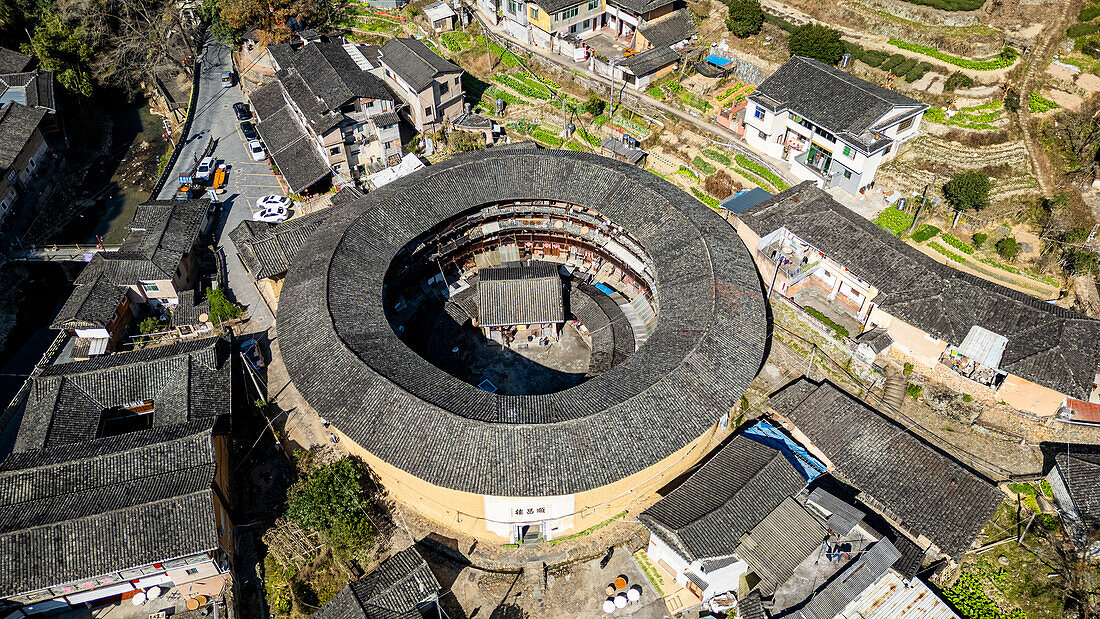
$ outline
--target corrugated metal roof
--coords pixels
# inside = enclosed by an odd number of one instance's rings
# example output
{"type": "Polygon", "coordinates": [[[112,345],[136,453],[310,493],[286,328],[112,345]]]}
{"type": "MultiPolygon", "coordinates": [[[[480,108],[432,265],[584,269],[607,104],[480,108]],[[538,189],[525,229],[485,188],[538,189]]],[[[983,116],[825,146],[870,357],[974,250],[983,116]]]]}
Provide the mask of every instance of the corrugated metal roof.
{"type": "Polygon", "coordinates": [[[838,617],[844,619],[958,619],[957,615],[919,579],[911,579],[908,586],[895,570],[890,570],[845,607],[838,617]]]}
{"type": "Polygon", "coordinates": [[[854,527],[860,523],[866,514],[862,511],[856,508],[821,488],[815,488],[809,496],[809,501],[822,509],[828,516],[827,524],[834,531],[842,535],[846,535],[851,532],[854,527]]]}
{"type": "Polygon", "coordinates": [[[814,594],[808,603],[797,612],[797,616],[806,619],[833,619],[853,600],[879,579],[900,557],[900,553],[888,540],[884,539],[875,544],[830,581],[824,588],[814,594]]]}
{"type": "Polygon", "coordinates": [[[990,368],[998,368],[1009,340],[1003,336],[975,324],[968,332],[958,350],[962,354],[980,364],[990,368]]]}

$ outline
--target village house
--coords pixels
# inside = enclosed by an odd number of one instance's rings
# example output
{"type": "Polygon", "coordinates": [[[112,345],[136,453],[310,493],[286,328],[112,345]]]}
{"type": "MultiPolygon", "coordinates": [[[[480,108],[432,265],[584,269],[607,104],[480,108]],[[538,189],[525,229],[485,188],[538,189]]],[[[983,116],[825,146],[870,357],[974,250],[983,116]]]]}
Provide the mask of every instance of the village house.
{"type": "Polygon", "coordinates": [[[453,63],[439,56],[417,39],[393,38],[381,47],[378,58],[385,81],[406,105],[400,110],[418,131],[437,131],[464,113],[464,97],[461,80],[464,71],[453,63]]]}
{"type": "Polygon", "coordinates": [[[1100,559],[1100,445],[1060,443],[1042,445],[1046,455],[1052,456],[1053,465],[1046,477],[1058,506],[1062,522],[1070,537],[1088,559],[1095,561],[1100,559]]]}
{"type": "Polygon", "coordinates": [[[384,561],[372,572],[363,578],[349,584],[312,616],[318,619],[367,619],[379,617],[408,618],[430,618],[443,616],[438,604],[441,586],[428,565],[414,545],[395,554],[384,561]]]}
{"type": "Polygon", "coordinates": [[[862,80],[836,68],[813,59],[794,56],[760,84],[748,98],[745,119],[745,137],[749,144],[770,156],[790,162],[795,176],[824,188],[838,187],[852,194],[861,193],[873,183],[879,166],[895,157],[901,145],[919,135],[921,118],[929,106],[899,93],[862,80]]]}
{"type": "Polygon", "coordinates": [[[48,144],[42,131],[44,120],[47,115],[45,110],[27,106],[12,100],[0,108],[0,223],[7,215],[21,193],[35,177],[48,151],[48,144]]]}
{"type": "Polygon", "coordinates": [[[185,599],[216,596],[230,586],[236,532],[230,520],[228,442],[231,385],[229,342],[218,337],[46,367],[16,407],[14,449],[0,464],[0,510],[6,515],[0,519],[0,601],[23,605],[26,613],[102,607],[134,598],[167,595],[172,589],[185,599]]]}
{"type": "Polygon", "coordinates": [[[427,5],[422,10],[430,25],[435,33],[440,33],[454,30],[458,20],[458,17],[454,10],[446,0],[438,0],[427,5]]]}
{"type": "Polygon", "coordinates": [[[768,406],[775,420],[814,457],[825,463],[831,476],[858,490],[861,502],[871,508],[920,548],[918,559],[944,557],[958,563],[1005,497],[996,486],[864,403],[828,382],[818,383],[802,378],[773,394],[768,406]]]}
{"type": "Polygon", "coordinates": [[[325,42],[308,42],[297,50],[286,43],[268,48],[277,70],[277,80],[260,87],[249,96],[258,121],[257,128],[272,159],[293,194],[321,188],[323,183],[345,186],[362,177],[398,163],[403,152],[394,97],[378,77],[369,72],[372,66],[356,45],[325,42]]]}
{"type": "Polygon", "coordinates": [[[132,319],[142,314],[164,314],[180,303],[180,293],[195,288],[201,280],[197,252],[201,245],[200,239],[207,233],[212,222],[208,199],[192,200],[153,200],[138,206],[129,227],[129,231],[118,250],[97,253],[76,279],[74,290],[54,318],[51,328],[68,331],[75,339],[70,355],[78,359],[120,350],[132,319]]]}
{"type": "Polygon", "coordinates": [[[879,349],[902,363],[909,361],[946,385],[987,402],[1003,402],[1018,409],[1043,416],[1053,416],[1066,406],[1090,400],[1100,359],[1100,349],[1091,344],[1100,339],[1100,322],[941,264],[842,205],[809,181],[761,202],[731,220],[752,254],[767,290],[847,323],[852,337],[881,328],[891,341],[879,349]]]}

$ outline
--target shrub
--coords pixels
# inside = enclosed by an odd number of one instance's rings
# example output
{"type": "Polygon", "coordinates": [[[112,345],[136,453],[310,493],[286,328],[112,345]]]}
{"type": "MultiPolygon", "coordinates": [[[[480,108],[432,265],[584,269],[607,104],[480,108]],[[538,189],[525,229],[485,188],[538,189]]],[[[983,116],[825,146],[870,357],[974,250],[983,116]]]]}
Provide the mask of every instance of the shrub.
{"type": "MultiPolygon", "coordinates": [[[[363,485],[366,475],[363,465],[355,458],[345,458],[326,465],[314,466],[301,472],[301,478],[290,488],[287,503],[286,518],[290,521],[323,534],[333,547],[340,550],[355,550],[368,546],[371,541],[370,523],[365,513],[369,501],[363,485]]],[[[300,462],[306,456],[298,455],[300,462]]]]}
{"type": "Polygon", "coordinates": [[[727,27],[731,33],[740,38],[751,36],[760,32],[764,19],[764,13],[758,0],[725,0],[729,10],[729,16],[726,22],[727,27]]]}
{"type": "Polygon", "coordinates": [[[960,88],[968,88],[973,86],[973,79],[967,75],[959,71],[956,71],[949,76],[945,82],[944,90],[950,92],[960,88]]]}
{"type": "Polygon", "coordinates": [[[606,102],[597,96],[596,95],[592,95],[583,107],[584,111],[594,117],[601,115],[606,107],[606,102]]]}
{"type": "Polygon", "coordinates": [[[863,50],[862,54],[857,58],[862,62],[873,67],[879,67],[890,57],[889,53],[879,50],[863,50]]]}
{"type": "Polygon", "coordinates": [[[209,287],[206,292],[206,297],[209,302],[210,308],[209,318],[215,325],[220,325],[222,322],[236,318],[241,315],[243,309],[239,306],[229,301],[225,294],[224,289],[220,288],[214,289],[209,287]]]}
{"type": "Polygon", "coordinates": [[[914,365],[910,362],[905,362],[903,368],[903,374],[907,376],[912,374],[914,369],[914,365]]]}
{"type": "Polygon", "coordinates": [[[1079,23],[1071,26],[1066,30],[1066,35],[1071,38],[1076,38],[1093,34],[1100,30],[1100,24],[1090,23],[1079,23]]]}
{"type": "Polygon", "coordinates": [[[840,59],[844,52],[840,32],[818,24],[811,23],[798,27],[791,33],[788,43],[792,55],[810,57],[830,65],[835,65],[840,59]]]}
{"type": "Polygon", "coordinates": [[[142,320],[139,326],[139,330],[142,335],[146,335],[157,332],[161,330],[161,324],[157,318],[151,316],[142,320]]]}
{"type": "Polygon", "coordinates": [[[1100,5],[1094,4],[1089,4],[1082,8],[1077,17],[1079,22],[1087,22],[1091,21],[1100,15],[1100,5]]]}
{"type": "Polygon", "coordinates": [[[904,78],[907,83],[911,83],[923,78],[927,71],[931,69],[932,65],[927,62],[920,62],[919,64],[905,74],[904,78]]]}
{"type": "Polygon", "coordinates": [[[1044,528],[1049,531],[1057,531],[1059,527],[1059,521],[1057,517],[1051,514],[1041,513],[1039,516],[1039,520],[1044,528]]]}
{"type": "Polygon", "coordinates": [[[919,243],[923,243],[935,237],[940,233],[940,229],[934,226],[927,224],[923,224],[912,235],[913,240],[919,243]]]}
{"type": "Polygon", "coordinates": [[[714,174],[717,170],[717,168],[697,155],[692,162],[695,168],[700,172],[707,175],[714,174]]]}
{"type": "Polygon", "coordinates": [[[828,327],[836,333],[837,335],[847,339],[850,335],[848,330],[843,326],[838,324],[819,311],[811,307],[805,307],[805,311],[828,327]]]}
{"type": "Polygon", "coordinates": [[[907,59],[903,54],[892,54],[886,61],[881,64],[880,68],[886,71],[890,71],[907,59]]]}
{"type": "Polygon", "coordinates": [[[989,194],[992,184],[987,175],[975,170],[970,170],[954,175],[943,187],[943,195],[952,206],[959,210],[973,210],[980,211],[989,205],[989,194]]]}
{"type": "Polygon", "coordinates": [[[965,403],[969,403],[973,401],[973,397],[969,394],[964,394],[963,397],[963,402],[965,403]]]}
{"type": "Polygon", "coordinates": [[[898,76],[903,76],[916,67],[918,62],[916,59],[908,58],[907,59],[895,66],[890,72],[898,76]]]}
{"type": "Polygon", "coordinates": [[[1012,237],[1005,237],[995,243],[995,248],[998,254],[1003,258],[1010,261],[1014,260],[1020,251],[1019,243],[1012,237]]]}
{"type": "Polygon", "coordinates": [[[906,395],[911,398],[916,399],[920,398],[922,391],[922,386],[914,384],[908,384],[906,391],[906,395]]]}
{"type": "Polygon", "coordinates": [[[978,248],[980,248],[988,238],[988,235],[984,233],[977,233],[972,236],[973,245],[978,248]]]}

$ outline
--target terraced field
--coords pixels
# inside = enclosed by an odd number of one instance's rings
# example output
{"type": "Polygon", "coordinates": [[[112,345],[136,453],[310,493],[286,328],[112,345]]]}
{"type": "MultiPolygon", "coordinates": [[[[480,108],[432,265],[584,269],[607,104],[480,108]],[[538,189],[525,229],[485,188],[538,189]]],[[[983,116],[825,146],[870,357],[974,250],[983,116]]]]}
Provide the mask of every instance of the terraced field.
{"type": "Polygon", "coordinates": [[[925,134],[913,141],[901,156],[881,168],[882,175],[891,181],[890,186],[917,191],[932,182],[943,183],[948,179],[944,174],[935,174],[920,163],[935,165],[938,169],[949,168],[954,172],[975,169],[999,168],[1008,172],[993,178],[992,201],[996,202],[1037,193],[1040,187],[1032,175],[1027,152],[1023,140],[978,147],[969,147],[934,136],[925,134]]]}

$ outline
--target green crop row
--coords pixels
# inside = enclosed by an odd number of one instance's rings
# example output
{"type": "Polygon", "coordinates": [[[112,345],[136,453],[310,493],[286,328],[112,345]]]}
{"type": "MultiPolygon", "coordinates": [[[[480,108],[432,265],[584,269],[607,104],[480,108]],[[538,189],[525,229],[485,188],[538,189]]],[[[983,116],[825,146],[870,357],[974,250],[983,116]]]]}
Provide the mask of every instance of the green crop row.
{"type": "Polygon", "coordinates": [[[1029,111],[1032,113],[1041,113],[1062,107],[1055,102],[1045,98],[1037,93],[1033,92],[1029,94],[1028,101],[1029,111]]]}
{"type": "Polygon", "coordinates": [[[718,200],[706,194],[695,187],[691,187],[692,194],[702,202],[712,208],[718,208],[720,204],[718,200]]]}
{"type": "Polygon", "coordinates": [[[715,166],[698,156],[693,159],[693,165],[697,170],[705,175],[713,174],[718,170],[715,166]]]}
{"type": "Polygon", "coordinates": [[[941,238],[947,243],[956,249],[970,255],[974,255],[975,249],[966,243],[951,234],[943,234],[941,238]]]}
{"type": "Polygon", "coordinates": [[[929,245],[929,246],[949,259],[958,263],[966,263],[966,258],[949,250],[933,240],[929,245]]]}
{"type": "Polygon", "coordinates": [[[702,151],[703,155],[712,160],[720,163],[724,165],[730,165],[732,160],[726,155],[714,150],[707,149],[702,151]]]}
{"type": "Polygon", "coordinates": [[[962,58],[941,52],[934,47],[915,44],[906,42],[896,39],[890,39],[889,43],[901,49],[930,56],[953,65],[966,69],[984,71],[1001,69],[1011,66],[1017,58],[1017,51],[1007,45],[997,57],[986,60],[974,60],[962,58]]]}
{"type": "Polygon", "coordinates": [[[913,221],[913,215],[901,211],[895,207],[891,206],[883,210],[873,221],[876,225],[897,237],[902,237],[913,221]]]}
{"type": "Polygon", "coordinates": [[[942,231],[937,227],[927,224],[922,224],[912,235],[912,239],[918,243],[923,243],[937,236],[942,231]]]}
{"type": "Polygon", "coordinates": [[[550,98],[551,94],[547,88],[540,85],[536,86],[510,75],[497,75],[492,78],[493,81],[502,84],[524,96],[532,99],[545,100],[550,98]]]}
{"type": "Polygon", "coordinates": [[[788,189],[789,185],[781,178],[766,168],[751,160],[742,154],[735,155],[736,162],[741,166],[750,170],[767,180],[776,189],[780,191],[788,189]]]}

